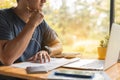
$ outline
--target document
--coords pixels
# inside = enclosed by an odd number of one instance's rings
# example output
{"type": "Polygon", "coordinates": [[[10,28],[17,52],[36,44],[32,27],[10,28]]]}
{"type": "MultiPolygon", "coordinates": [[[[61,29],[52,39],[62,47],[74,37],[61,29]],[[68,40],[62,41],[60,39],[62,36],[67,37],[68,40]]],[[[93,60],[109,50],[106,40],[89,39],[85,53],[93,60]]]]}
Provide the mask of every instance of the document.
{"type": "Polygon", "coordinates": [[[10,65],[13,67],[23,68],[26,69],[28,67],[38,67],[41,66],[50,67],[54,66],[53,67],[57,66],[55,67],[59,67],[68,63],[74,62],[80,60],[80,58],[74,58],[70,59],[62,58],[52,58],[51,57],[50,62],[43,63],[37,62],[25,62],[17,63],[10,65]]]}

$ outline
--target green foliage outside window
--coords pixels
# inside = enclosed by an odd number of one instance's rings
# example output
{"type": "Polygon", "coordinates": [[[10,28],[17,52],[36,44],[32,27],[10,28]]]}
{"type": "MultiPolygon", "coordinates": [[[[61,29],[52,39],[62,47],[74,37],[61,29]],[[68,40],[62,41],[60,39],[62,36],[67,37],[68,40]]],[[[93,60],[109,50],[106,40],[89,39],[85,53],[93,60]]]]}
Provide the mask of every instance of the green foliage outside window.
{"type": "Polygon", "coordinates": [[[16,5],[16,2],[15,4],[16,0],[0,0],[0,9],[8,8],[16,5]]]}

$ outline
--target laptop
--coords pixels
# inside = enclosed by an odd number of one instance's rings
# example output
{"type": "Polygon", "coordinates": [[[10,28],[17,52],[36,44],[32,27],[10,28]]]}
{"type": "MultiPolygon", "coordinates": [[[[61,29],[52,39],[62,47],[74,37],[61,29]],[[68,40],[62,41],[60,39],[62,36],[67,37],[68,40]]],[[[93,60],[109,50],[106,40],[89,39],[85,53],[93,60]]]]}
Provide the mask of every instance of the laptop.
{"type": "Polygon", "coordinates": [[[119,38],[120,32],[120,25],[113,23],[112,26],[110,37],[108,44],[106,56],[105,60],[90,59],[80,59],[79,61],[65,65],[62,67],[73,68],[81,69],[96,70],[105,70],[109,68],[116,63],[117,63],[119,55],[120,47],[120,36],[119,38]]]}
{"type": "Polygon", "coordinates": [[[119,52],[118,63],[120,63],[120,54],[119,52]]]}

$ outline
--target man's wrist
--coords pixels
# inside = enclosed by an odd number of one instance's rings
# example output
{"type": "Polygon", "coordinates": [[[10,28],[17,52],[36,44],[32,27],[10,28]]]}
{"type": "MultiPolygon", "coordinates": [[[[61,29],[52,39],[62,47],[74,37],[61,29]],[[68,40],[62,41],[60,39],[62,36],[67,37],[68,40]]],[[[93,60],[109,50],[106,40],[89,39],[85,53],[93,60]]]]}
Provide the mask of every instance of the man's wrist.
{"type": "Polygon", "coordinates": [[[49,55],[51,52],[51,51],[50,47],[46,46],[44,46],[44,50],[48,52],[49,55]]]}

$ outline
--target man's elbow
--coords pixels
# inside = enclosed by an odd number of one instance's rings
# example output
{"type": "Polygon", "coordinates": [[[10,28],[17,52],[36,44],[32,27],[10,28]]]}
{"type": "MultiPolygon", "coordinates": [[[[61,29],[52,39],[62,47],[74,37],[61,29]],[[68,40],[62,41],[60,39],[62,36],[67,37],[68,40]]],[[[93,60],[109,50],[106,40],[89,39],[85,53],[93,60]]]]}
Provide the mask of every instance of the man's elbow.
{"type": "Polygon", "coordinates": [[[10,60],[12,59],[5,58],[1,58],[1,60],[0,61],[1,61],[3,65],[8,66],[12,64],[13,64],[14,61],[10,60]]]}
{"type": "Polygon", "coordinates": [[[7,60],[5,61],[1,61],[3,65],[8,66],[13,64],[14,63],[7,60]]]}
{"type": "Polygon", "coordinates": [[[8,62],[10,61],[7,61],[3,62],[3,65],[8,66],[12,65],[14,63],[8,62]]]}

